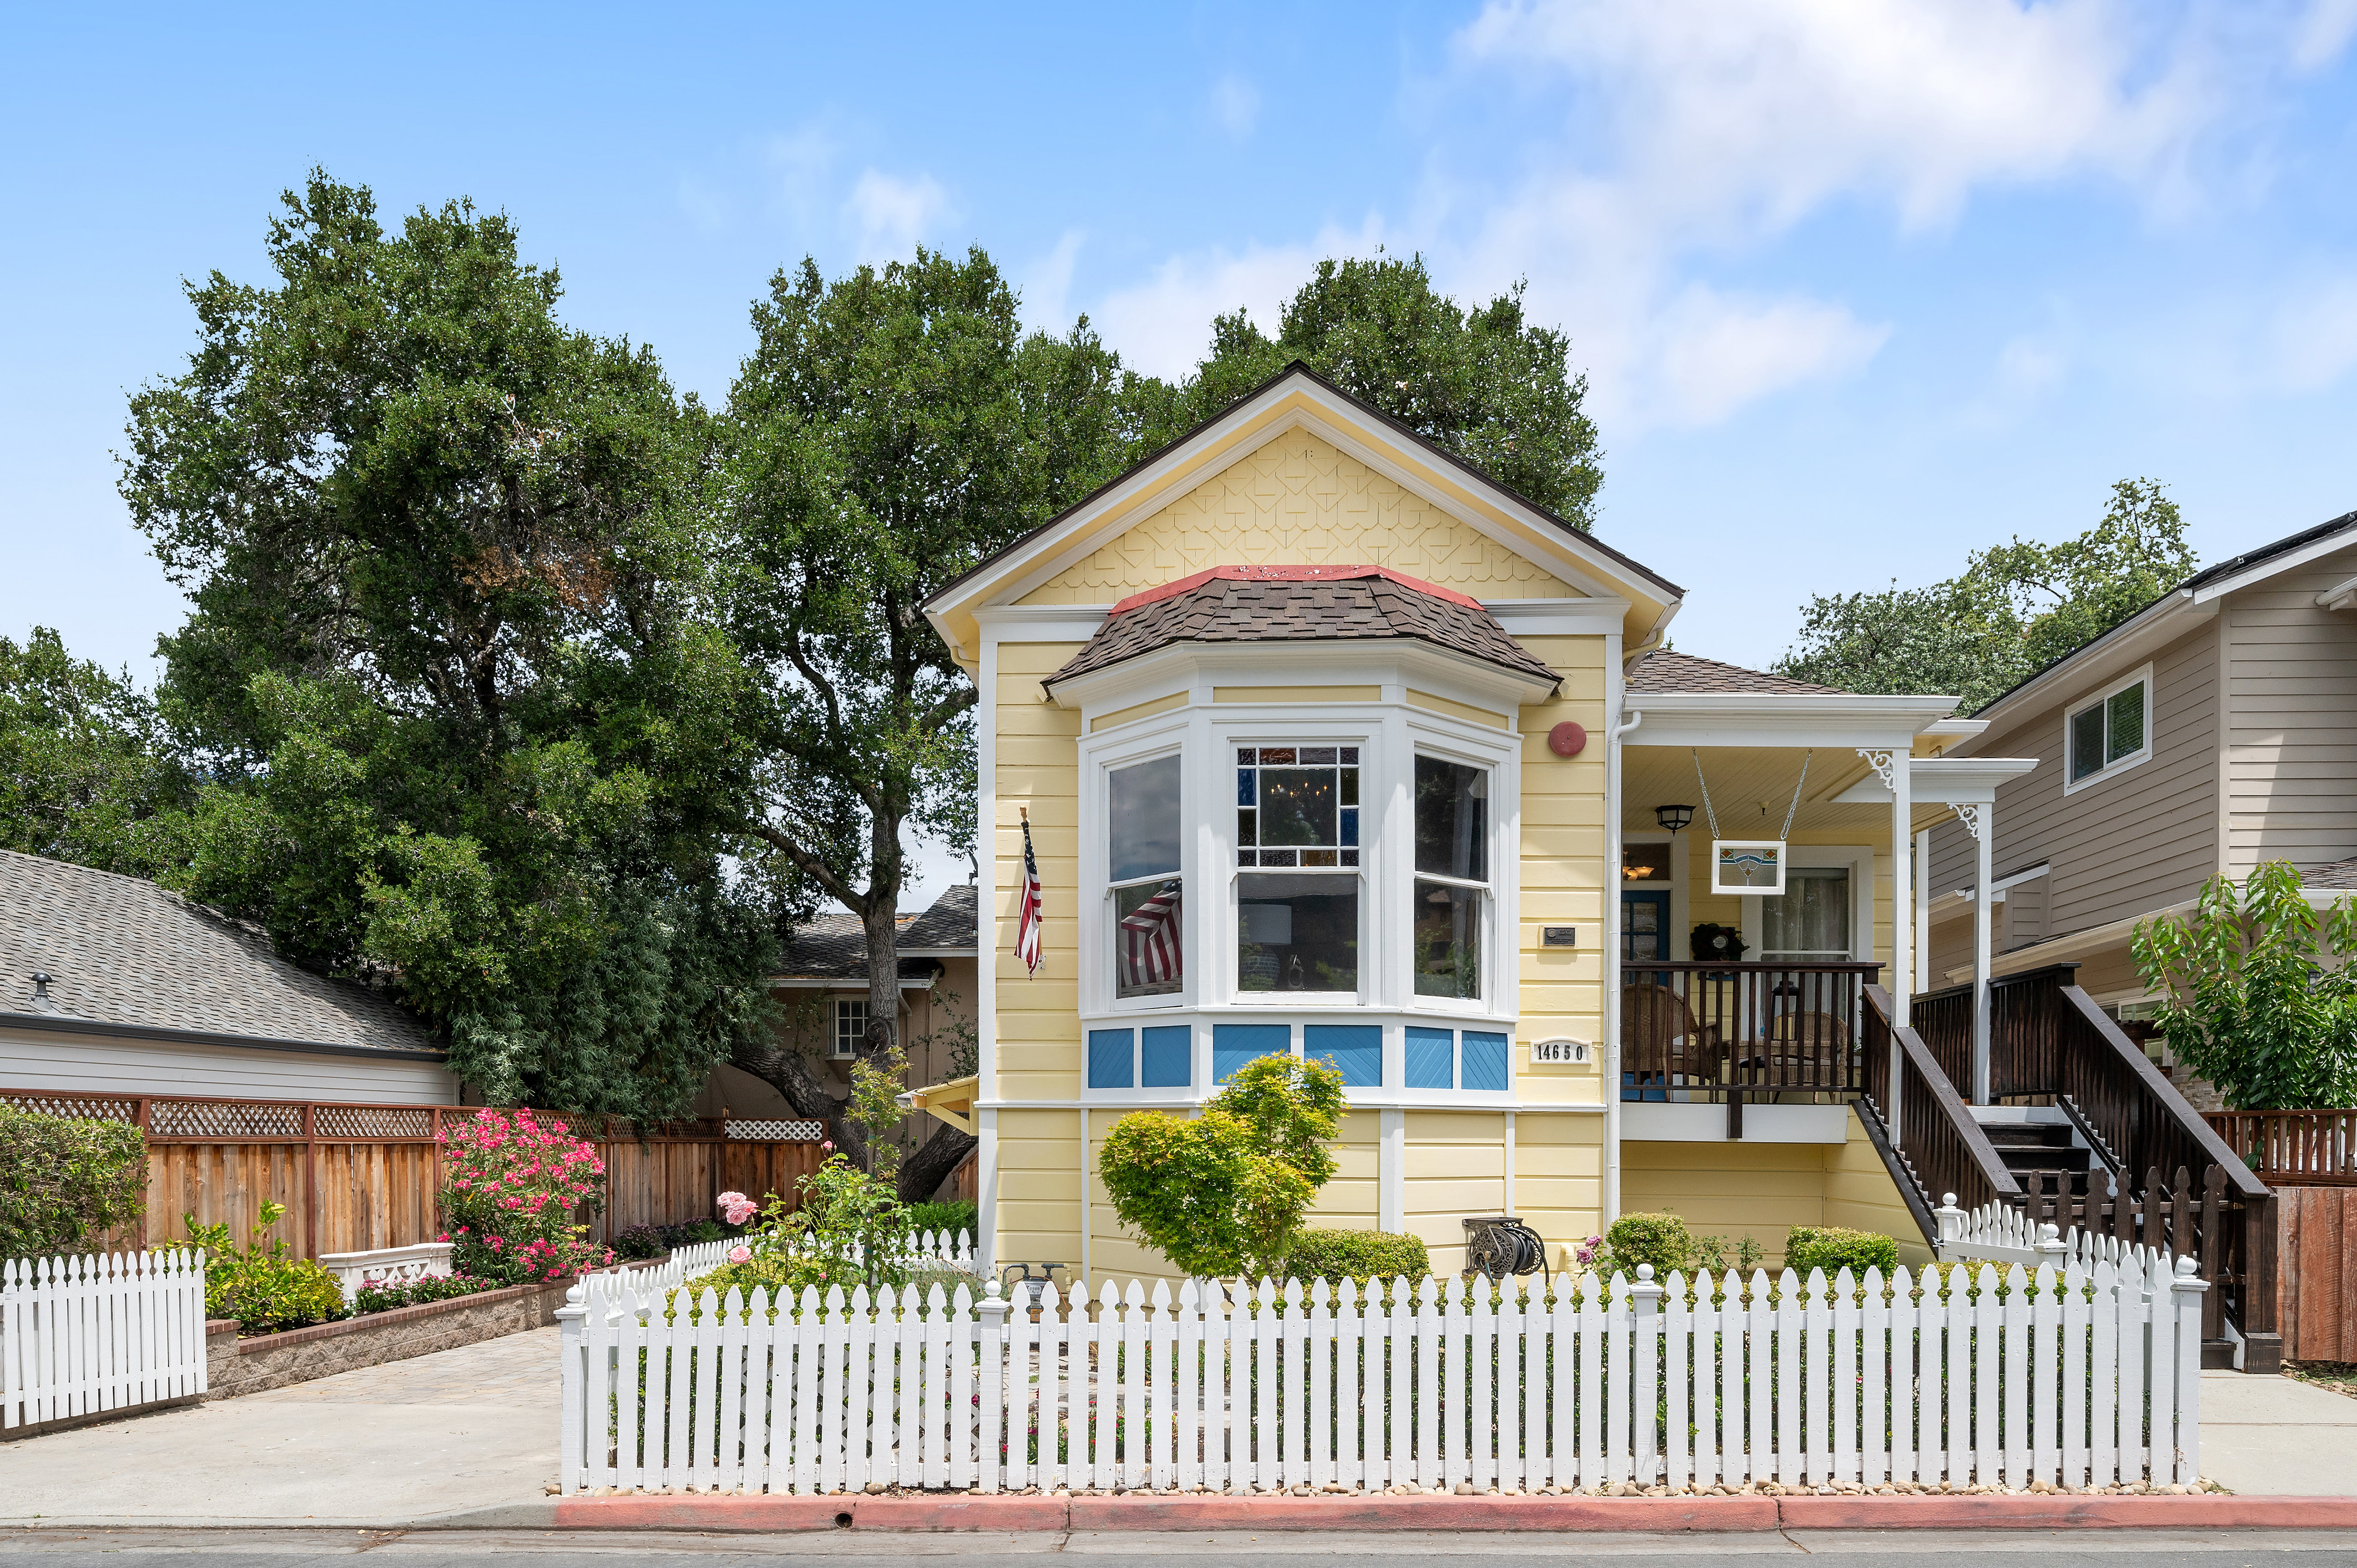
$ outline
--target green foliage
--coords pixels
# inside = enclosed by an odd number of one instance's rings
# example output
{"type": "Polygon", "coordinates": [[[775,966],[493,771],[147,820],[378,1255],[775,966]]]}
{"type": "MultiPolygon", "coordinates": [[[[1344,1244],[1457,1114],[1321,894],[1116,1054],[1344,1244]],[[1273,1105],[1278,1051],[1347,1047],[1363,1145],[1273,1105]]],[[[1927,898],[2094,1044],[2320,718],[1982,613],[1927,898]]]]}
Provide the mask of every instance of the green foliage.
{"type": "Polygon", "coordinates": [[[850,1093],[846,1119],[856,1122],[866,1137],[868,1170],[881,1181],[896,1186],[902,1154],[899,1144],[887,1135],[897,1130],[904,1116],[896,1101],[906,1082],[908,1061],[905,1050],[897,1042],[855,1062],[850,1072],[850,1093]]]}
{"type": "Polygon", "coordinates": [[[1652,1263],[1657,1278],[1664,1278],[1673,1269],[1691,1273],[1695,1266],[1695,1243],[1684,1219],[1672,1213],[1634,1213],[1624,1215],[1607,1229],[1607,1240],[1614,1269],[1626,1273],[1633,1279],[1639,1265],[1652,1263]]]}
{"type": "Polygon", "coordinates": [[[173,1245],[202,1249],[206,1255],[206,1316],[211,1319],[235,1319],[242,1334],[265,1334],[341,1319],[349,1315],[339,1278],[314,1261],[292,1256],[285,1240],[264,1240],[264,1237],[286,1213],[284,1205],[265,1200],[249,1241],[241,1249],[227,1224],[199,1224],[193,1212],[183,1216],[188,1240],[173,1245]]]}
{"type": "Polygon", "coordinates": [[[2177,507],[2154,480],[2140,478],[2115,482],[2103,519],[2088,532],[2052,546],[2019,540],[1972,553],[1962,575],[1926,587],[1814,596],[1805,607],[1794,646],[1774,667],[1779,673],[1848,691],[1870,693],[1957,693],[1962,712],[1971,713],[2032,674],[2126,620],[2194,571],[2197,564],[2177,507]]]}
{"type": "Polygon", "coordinates": [[[1847,1228],[1795,1226],[1788,1230],[1783,1264],[1805,1280],[1812,1269],[1822,1269],[1830,1280],[1845,1267],[1861,1280],[1867,1267],[1879,1268],[1887,1280],[1899,1264],[1897,1240],[1886,1235],[1847,1228]]]}
{"type": "Polygon", "coordinates": [[[75,1120],[37,1113],[0,1102],[0,1258],[23,1258],[67,1252],[140,1217],[144,1209],[147,1170],[144,1137],[136,1126],[122,1122],[75,1120]]]}
{"type": "Polygon", "coordinates": [[[153,702],[131,684],[127,671],[110,674],[96,663],[70,658],[56,630],[36,626],[24,646],[0,636],[0,847],[145,877],[185,859],[186,816],[196,789],[153,702]]]}
{"type": "Polygon", "coordinates": [[[766,913],[731,893],[720,872],[748,761],[740,667],[707,618],[700,498],[710,455],[709,419],[673,393],[648,349],[563,326],[556,274],[522,263],[508,220],[457,202],[384,228],[368,192],[315,176],[269,227],[269,287],[212,276],[188,286],[200,339],[185,372],[135,395],[121,490],[195,613],[162,647],[168,663],[162,701],[182,724],[206,779],[188,817],[185,855],[164,880],[266,928],[282,954],[313,970],[379,981],[449,1032],[452,1069],[494,1101],[674,1115],[758,1018],[770,947],[766,913]]]}
{"type": "Polygon", "coordinates": [[[364,1281],[350,1305],[351,1316],[361,1316],[414,1305],[425,1305],[504,1288],[504,1282],[457,1274],[426,1277],[395,1283],[375,1283],[364,1281]]]}
{"type": "Polygon", "coordinates": [[[1281,310],[1277,337],[1269,339],[1240,311],[1215,318],[1211,350],[1186,392],[1189,413],[1197,421],[1211,417],[1296,360],[1525,497],[1584,529],[1589,527],[1601,478],[1597,432],[1582,408],[1587,379],[1570,372],[1568,338],[1525,318],[1521,285],[1470,310],[1436,291],[1421,255],[1403,259],[1380,254],[1365,259],[1326,260],[1281,310]]]}
{"type": "Polygon", "coordinates": [[[2222,875],[2205,885],[2190,918],[2160,918],[2139,923],[2131,948],[2147,987],[2166,997],[2157,1017],[2161,1034],[2174,1056],[2217,1086],[2229,1108],[2299,1110],[2357,1104],[2357,907],[2342,898],[2326,914],[2309,906],[2297,867],[2279,860],[2255,867],[2241,888],[2222,875]]]}
{"type": "Polygon", "coordinates": [[[1757,1240],[1748,1233],[1736,1239],[1731,1259],[1726,1238],[1718,1235],[1707,1235],[1695,1239],[1694,1245],[1694,1266],[1699,1270],[1707,1270],[1716,1274],[1725,1274],[1731,1267],[1747,1274],[1764,1264],[1764,1250],[1757,1240]]]}
{"type": "Polygon", "coordinates": [[[909,1224],[912,1234],[920,1234],[929,1230],[954,1238],[963,1232],[979,1238],[978,1205],[970,1200],[930,1201],[908,1205],[909,1224]]]}
{"type": "Polygon", "coordinates": [[[823,1262],[846,1284],[862,1279],[873,1288],[899,1278],[891,1266],[909,1233],[909,1213],[889,1179],[867,1173],[838,1152],[798,1181],[799,1206],[789,1215],[782,1200],[774,1198],[764,1211],[765,1235],[751,1242],[752,1251],[786,1251],[801,1258],[823,1262]]]}
{"type": "Polygon", "coordinates": [[[513,1112],[487,1109],[448,1126],[442,1137],[444,1178],[438,1202],[458,1273],[513,1283],[554,1282],[583,1269],[613,1262],[615,1253],[590,1241],[576,1215],[603,1208],[606,1168],[591,1144],[573,1133],[563,1121],[542,1122],[529,1108],[513,1112]]]}
{"type": "Polygon", "coordinates": [[[1303,1280],[1324,1279],[1333,1284],[1348,1279],[1362,1285],[1372,1279],[1422,1279],[1431,1273],[1427,1249],[1421,1237],[1376,1231],[1319,1229],[1303,1229],[1293,1239],[1285,1257],[1283,1278],[1303,1280]]]}
{"type": "Polygon", "coordinates": [[[1286,1254],[1313,1199],[1336,1169],[1328,1143],[1336,1136],[1345,1101],[1340,1073],[1326,1064],[1274,1054],[1245,1064],[1193,1121],[1149,1112],[1124,1116],[1108,1133],[1099,1156],[1099,1173],[1121,1221],[1189,1274],[1226,1278],[1245,1271],[1271,1278],[1284,1273],[1286,1254]]]}

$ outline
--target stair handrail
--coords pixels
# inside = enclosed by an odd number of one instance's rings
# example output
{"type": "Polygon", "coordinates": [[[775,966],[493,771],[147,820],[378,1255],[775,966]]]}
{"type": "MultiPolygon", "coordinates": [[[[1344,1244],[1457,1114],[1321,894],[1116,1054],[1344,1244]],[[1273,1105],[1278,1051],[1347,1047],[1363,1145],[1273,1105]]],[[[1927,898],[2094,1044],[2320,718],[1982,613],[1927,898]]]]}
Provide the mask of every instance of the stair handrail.
{"type": "Polygon", "coordinates": [[[2153,1096],[2212,1161],[2225,1172],[2229,1186],[2240,1196],[2258,1200],[2269,1197],[2269,1190],[2140,1048],[2096,1005],[2083,989],[2067,979],[2059,988],[2065,1002],[2126,1067],[2147,1094],[2153,1096]]]}
{"type": "MultiPolygon", "coordinates": [[[[1991,1201],[2017,1201],[2023,1197],[2021,1188],[1944,1071],[1913,1028],[1894,1024],[1895,1008],[1887,988],[1877,984],[1865,987],[1866,1001],[1878,1021],[1900,1045],[1903,1077],[1911,1073],[1921,1084],[1949,1133],[1954,1137],[1965,1160],[1964,1171],[1943,1176],[1976,1176],[1982,1190],[1965,1191],[1973,1183],[1960,1180],[1956,1196],[1969,1208],[1991,1201]]],[[[1928,1147],[1929,1141],[1911,1119],[1900,1117],[1896,1146],[1903,1155],[1912,1147],[1928,1147]]],[[[1903,1091],[1903,1083],[1888,1084],[1885,1102],[1876,1107],[1887,1129],[1903,1091]]],[[[1948,1197],[1947,1192],[1926,1191],[1926,1200],[1948,1197]]],[[[1877,1076],[1874,1063],[1868,1062],[1869,1077],[1877,1076]]],[[[1910,1165],[1920,1171],[1921,1164],[1910,1156],[1910,1165]]]]}

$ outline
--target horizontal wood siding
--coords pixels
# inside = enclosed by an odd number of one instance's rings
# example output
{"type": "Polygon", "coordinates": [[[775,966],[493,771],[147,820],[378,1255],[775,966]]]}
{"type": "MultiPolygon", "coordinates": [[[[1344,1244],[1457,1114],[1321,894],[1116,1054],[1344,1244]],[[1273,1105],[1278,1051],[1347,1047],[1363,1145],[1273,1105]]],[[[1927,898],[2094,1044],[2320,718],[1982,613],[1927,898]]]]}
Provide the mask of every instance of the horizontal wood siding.
{"type": "Polygon", "coordinates": [[[414,1105],[451,1105],[457,1101],[457,1081],[436,1062],[375,1060],[364,1056],[319,1055],[231,1046],[180,1045],[75,1034],[38,1032],[14,1021],[0,1032],[0,1083],[14,1089],[78,1094],[157,1094],[414,1105]]]}
{"type": "MultiPolygon", "coordinates": [[[[2065,796],[2064,720],[2069,710],[2093,694],[2094,688],[2073,690],[2035,714],[1992,730],[1975,748],[1975,755],[2037,757],[2036,771],[1999,789],[1993,859],[1998,876],[2043,860],[2051,866],[2047,876],[2009,892],[1999,948],[2009,950],[2133,917],[2191,897],[2217,865],[2217,663],[2215,622],[2204,622],[2153,659],[2152,757],[2144,763],[2065,796]]],[[[1953,820],[1933,829],[1931,887],[1938,897],[1975,881],[1974,844],[1953,820]]]]}
{"type": "Polygon", "coordinates": [[[2315,603],[2318,593],[2357,575],[2357,547],[2305,564],[2233,595],[2224,615],[2231,619],[2232,719],[2227,768],[2231,799],[2227,847],[2230,869],[2239,876],[2263,860],[2287,859],[2304,866],[2357,855],[2357,613],[2325,610],[2315,603]]]}

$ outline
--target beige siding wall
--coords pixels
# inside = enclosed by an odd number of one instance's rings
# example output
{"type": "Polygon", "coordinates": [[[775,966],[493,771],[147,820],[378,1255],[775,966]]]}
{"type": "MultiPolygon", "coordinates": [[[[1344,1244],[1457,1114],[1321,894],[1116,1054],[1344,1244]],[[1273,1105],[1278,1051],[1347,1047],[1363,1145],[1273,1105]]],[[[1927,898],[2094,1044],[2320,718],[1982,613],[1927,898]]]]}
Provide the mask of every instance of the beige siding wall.
{"type": "Polygon", "coordinates": [[[1512,1058],[1518,1098],[1527,1101],[1598,1103],[1603,1094],[1600,1062],[1583,1069],[1529,1069],[1527,1042],[1564,1036],[1595,1044],[1602,1040],[1604,903],[1617,879],[1606,864],[1605,641],[1600,637],[1523,639],[1525,647],[1562,676],[1562,687],[1551,702],[1523,707],[1518,721],[1522,737],[1519,976],[1520,1027],[1512,1058]],[[1555,725],[1566,720],[1580,723],[1592,739],[1577,757],[1556,757],[1546,739],[1555,725]],[[1574,949],[1544,948],[1541,928],[1552,924],[1574,924],[1581,940],[1574,949]]]}
{"type": "Polygon", "coordinates": [[[2318,593],[2357,575],[2357,549],[2348,549],[2298,567],[2232,596],[2221,616],[2228,629],[2233,697],[2228,768],[2231,800],[2227,851],[2232,874],[2240,876],[2263,860],[2287,859],[2304,866],[2357,855],[2357,613],[2327,611],[2315,603],[2318,593]]]}
{"type": "Polygon", "coordinates": [[[996,976],[996,1096],[1006,1100],[1076,1099],[1081,1086],[1081,1034],[1077,1005],[1077,751],[1082,715],[1042,700],[1039,682],[1078,652],[1079,643],[1003,643],[998,646],[997,735],[994,788],[1000,808],[990,828],[994,891],[985,913],[996,976]],[[1035,854],[1043,885],[1042,962],[1034,974],[1015,955],[1023,873],[1023,838],[1017,808],[1028,807],[1035,854]]]}
{"type": "MultiPolygon", "coordinates": [[[[2042,860],[2052,865],[2048,876],[2008,892],[2000,951],[2134,917],[2192,896],[2217,866],[2217,657],[2214,622],[2204,622],[2153,659],[2152,757],[2141,765],[2065,795],[2064,715],[2101,688],[2074,689],[2036,714],[1990,732],[1975,748],[1976,755],[2037,757],[2036,771],[1999,789],[1993,861],[1999,877],[2042,860]]],[[[1940,896],[1975,881],[1973,843],[1953,821],[1934,829],[1931,887],[1940,896]]],[[[1969,944],[1969,921],[1955,926],[1969,944]]],[[[1956,940],[1943,928],[1934,940],[1956,940]]]]}
{"type": "Polygon", "coordinates": [[[1930,1261],[1930,1253],[1889,1174],[1852,1115],[1848,1141],[1841,1145],[1627,1141],[1623,1144],[1623,1211],[1675,1213],[1695,1235],[1749,1236],[1760,1243],[1772,1264],[1781,1260],[1788,1230],[1794,1225],[1840,1225],[1891,1235],[1900,1241],[1902,1261],[1913,1264],[1930,1261]]]}

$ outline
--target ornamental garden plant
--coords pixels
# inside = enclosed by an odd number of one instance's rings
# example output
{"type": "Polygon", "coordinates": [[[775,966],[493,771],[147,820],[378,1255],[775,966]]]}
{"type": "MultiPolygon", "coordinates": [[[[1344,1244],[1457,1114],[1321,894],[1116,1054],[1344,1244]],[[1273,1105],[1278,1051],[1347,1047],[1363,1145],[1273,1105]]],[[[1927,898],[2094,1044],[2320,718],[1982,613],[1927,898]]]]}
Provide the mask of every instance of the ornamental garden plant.
{"type": "Polygon", "coordinates": [[[529,1109],[509,1112],[488,1109],[446,1131],[443,1139],[445,1178],[439,1199],[455,1273],[511,1284],[554,1282],[614,1262],[614,1252],[590,1240],[576,1215],[603,1208],[607,1170],[590,1144],[573,1134],[562,1120],[541,1122],[529,1109]]]}
{"type": "Polygon", "coordinates": [[[146,1181],[145,1143],[138,1128],[129,1123],[71,1119],[36,1113],[0,1103],[0,1258],[12,1259],[61,1253],[92,1244],[111,1230],[136,1221],[144,1209],[146,1181]]]}

